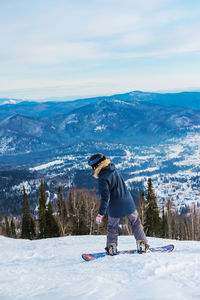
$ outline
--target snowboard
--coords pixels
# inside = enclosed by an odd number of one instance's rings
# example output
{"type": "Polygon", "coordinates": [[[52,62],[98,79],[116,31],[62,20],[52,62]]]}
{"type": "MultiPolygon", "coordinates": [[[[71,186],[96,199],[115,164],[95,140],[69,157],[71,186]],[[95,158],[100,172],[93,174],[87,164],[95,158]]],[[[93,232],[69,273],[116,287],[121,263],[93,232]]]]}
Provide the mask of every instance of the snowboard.
{"type": "MultiPolygon", "coordinates": [[[[170,244],[169,245],[161,246],[157,247],[149,248],[147,252],[146,252],[142,254],[158,252],[159,253],[172,252],[174,248],[174,245],[170,244]]],[[[107,256],[106,252],[103,252],[99,253],[94,253],[86,254],[82,254],[82,258],[86,261],[90,261],[93,260],[107,256]]],[[[117,255],[126,254],[139,254],[137,250],[135,249],[131,250],[127,250],[119,251],[118,250],[117,255]]]]}

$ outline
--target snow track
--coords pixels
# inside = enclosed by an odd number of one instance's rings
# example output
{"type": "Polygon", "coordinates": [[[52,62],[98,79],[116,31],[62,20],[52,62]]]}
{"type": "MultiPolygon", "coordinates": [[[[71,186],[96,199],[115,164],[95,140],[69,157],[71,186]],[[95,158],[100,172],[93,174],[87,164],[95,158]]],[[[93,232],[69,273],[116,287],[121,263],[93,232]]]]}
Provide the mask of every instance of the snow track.
{"type": "MultiPolygon", "coordinates": [[[[104,248],[105,240],[105,236],[77,236],[75,237],[69,237],[34,241],[20,240],[16,240],[0,237],[0,300],[36,300],[92,299],[123,299],[146,300],[155,300],[172,299],[181,300],[200,299],[200,242],[178,241],[150,238],[148,239],[151,247],[171,243],[175,244],[175,250],[171,253],[150,253],[143,255],[122,255],[114,257],[107,257],[93,261],[88,262],[82,261],[81,254],[85,252],[100,252],[104,248]]],[[[127,236],[121,236],[119,239],[119,250],[135,248],[135,242],[133,237],[127,236]]]]}

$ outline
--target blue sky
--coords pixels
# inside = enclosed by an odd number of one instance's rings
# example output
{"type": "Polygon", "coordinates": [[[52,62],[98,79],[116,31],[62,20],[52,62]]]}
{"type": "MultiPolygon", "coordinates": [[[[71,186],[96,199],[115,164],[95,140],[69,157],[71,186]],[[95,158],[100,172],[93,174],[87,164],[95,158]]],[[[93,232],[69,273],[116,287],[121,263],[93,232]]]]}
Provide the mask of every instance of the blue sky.
{"type": "Polygon", "coordinates": [[[0,0],[0,34],[1,38],[0,55],[0,97],[39,99],[50,97],[62,97],[67,96],[72,98],[99,95],[106,95],[126,92],[134,90],[153,91],[169,91],[200,90],[200,0],[194,0],[106,0],[21,0],[0,0]]]}

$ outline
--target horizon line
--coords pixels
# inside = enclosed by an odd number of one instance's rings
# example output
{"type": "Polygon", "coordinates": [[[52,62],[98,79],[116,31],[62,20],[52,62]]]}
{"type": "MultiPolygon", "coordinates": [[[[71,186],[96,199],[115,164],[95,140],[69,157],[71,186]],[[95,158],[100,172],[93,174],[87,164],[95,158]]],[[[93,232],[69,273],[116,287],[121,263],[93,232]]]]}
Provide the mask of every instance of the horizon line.
{"type": "Polygon", "coordinates": [[[50,102],[57,101],[55,102],[73,101],[80,100],[97,98],[106,97],[111,97],[116,95],[120,95],[134,93],[139,93],[160,94],[171,94],[192,93],[200,93],[200,88],[195,88],[191,89],[189,88],[187,89],[183,89],[163,90],[152,91],[148,90],[132,90],[125,92],[120,92],[104,94],[103,95],[97,94],[81,96],[76,95],[68,96],[57,96],[43,97],[37,98],[21,97],[1,97],[1,94],[0,97],[0,101],[2,100],[6,101],[10,101],[10,103],[4,103],[6,104],[17,104],[13,101],[18,101],[23,102],[25,101],[30,102],[50,102]]]}

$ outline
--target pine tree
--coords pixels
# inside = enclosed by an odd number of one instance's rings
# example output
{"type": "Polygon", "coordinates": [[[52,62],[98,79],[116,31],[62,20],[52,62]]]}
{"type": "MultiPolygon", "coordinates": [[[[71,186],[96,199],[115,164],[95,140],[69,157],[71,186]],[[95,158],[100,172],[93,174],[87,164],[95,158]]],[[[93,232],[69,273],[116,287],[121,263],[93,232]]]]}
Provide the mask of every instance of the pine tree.
{"type": "Polygon", "coordinates": [[[59,216],[58,221],[59,223],[62,236],[64,236],[66,232],[67,224],[67,211],[64,199],[63,200],[62,190],[60,186],[58,189],[58,212],[59,216]]]}
{"type": "Polygon", "coordinates": [[[161,237],[162,235],[162,230],[161,217],[160,219],[158,208],[157,201],[153,188],[151,178],[149,178],[148,181],[147,200],[147,206],[145,218],[145,223],[144,227],[145,231],[148,236],[161,237]]]}
{"type": "Polygon", "coordinates": [[[46,216],[46,205],[47,201],[45,193],[45,188],[43,180],[41,180],[40,192],[39,203],[38,215],[39,221],[39,238],[46,238],[47,236],[46,216]]]}
{"type": "Polygon", "coordinates": [[[46,237],[50,238],[53,237],[59,237],[60,235],[59,228],[53,215],[53,212],[51,203],[49,201],[48,206],[48,208],[46,212],[46,237]]]}
{"type": "Polygon", "coordinates": [[[33,239],[35,236],[35,228],[33,219],[30,212],[30,209],[26,192],[24,185],[23,187],[23,197],[22,214],[22,220],[21,237],[24,239],[33,239]]]}

